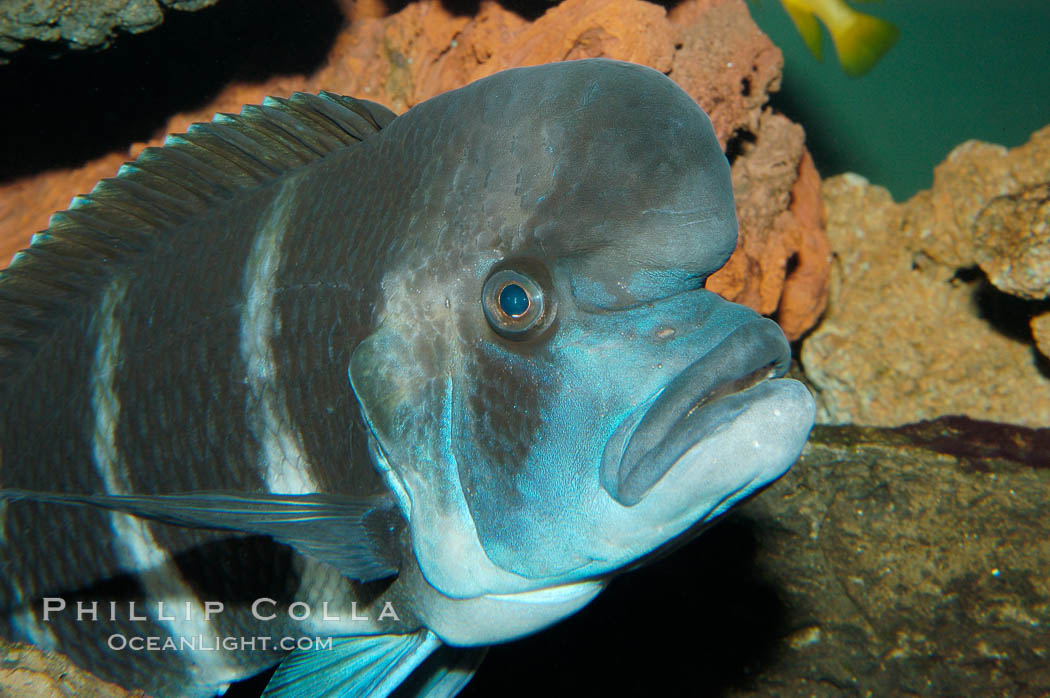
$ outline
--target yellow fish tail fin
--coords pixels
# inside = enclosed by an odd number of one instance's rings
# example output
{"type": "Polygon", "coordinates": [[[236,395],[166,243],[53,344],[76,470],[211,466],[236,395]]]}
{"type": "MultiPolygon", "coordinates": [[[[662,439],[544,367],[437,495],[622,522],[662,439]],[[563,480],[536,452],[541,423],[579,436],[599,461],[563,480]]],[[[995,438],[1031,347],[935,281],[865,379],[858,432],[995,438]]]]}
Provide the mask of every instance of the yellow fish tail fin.
{"type": "Polygon", "coordinates": [[[849,20],[827,24],[841,64],[845,72],[854,77],[862,75],[871,69],[874,65],[895,43],[899,36],[899,31],[893,24],[873,16],[857,12],[849,12],[849,20]]]}
{"type": "Polygon", "coordinates": [[[810,52],[818,61],[822,61],[823,56],[822,49],[822,38],[817,18],[806,6],[787,0],[782,0],[782,5],[790,17],[810,52]]]}

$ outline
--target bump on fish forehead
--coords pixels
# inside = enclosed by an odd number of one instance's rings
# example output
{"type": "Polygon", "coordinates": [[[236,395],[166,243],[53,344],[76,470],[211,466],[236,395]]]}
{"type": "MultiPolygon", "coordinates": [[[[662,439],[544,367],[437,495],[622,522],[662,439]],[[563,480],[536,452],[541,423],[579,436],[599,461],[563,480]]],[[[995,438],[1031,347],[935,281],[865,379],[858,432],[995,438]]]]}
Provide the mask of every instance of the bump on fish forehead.
{"type": "Polygon", "coordinates": [[[420,226],[410,237],[418,241],[406,266],[419,267],[434,263],[435,250],[440,254],[442,271],[451,271],[455,256],[467,266],[478,263],[477,254],[503,256],[532,255],[570,260],[578,274],[626,304],[633,300],[622,296],[633,289],[634,300],[647,300],[692,286],[725,263],[736,244],[736,220],[727,163],[706,115],[686,93],[663,74],[646,67],[609,60],[588,60],[505,71],[419,105],[389,126],[388,143],[427,144],[428,155],[417,171],[405,173],[413,199],[408,204],[420,226]],[[663,272],[669,280],[666,285],[638,283],[646,275],[651,283],[663,272]],[[437,190],[424,182],[444,183],[437,190]]]}

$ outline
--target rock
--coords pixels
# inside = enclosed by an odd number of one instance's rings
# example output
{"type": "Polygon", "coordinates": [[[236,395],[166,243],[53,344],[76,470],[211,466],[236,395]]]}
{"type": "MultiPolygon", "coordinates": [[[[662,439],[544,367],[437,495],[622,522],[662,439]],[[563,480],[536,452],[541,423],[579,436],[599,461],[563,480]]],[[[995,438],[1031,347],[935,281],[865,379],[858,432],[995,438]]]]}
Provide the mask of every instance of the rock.
{"type": "MultiPolygon", "coordinates": [[[[375,100],[401,111],[427,98],[505,68],[573,58],[604,56],[647,64],[670,75],[709,112],[721,143],[728,146],[733,165],[741,224],[740,246],[728,266],[710,279],[707,286],[766,314],[775,314],[791,338],[798,337],[815,323],[824,307],[829,269],[828,245],[821,226],[820,179],[804,147],[801,129],[765,108],[769,92],[780,87],[781,54],[754,25],[742,0],[687,0],[668,14],[662,7],[639,0],[567,0],[531,23],[490,0],[482,2],[474,18],[455,14],[437,0],[420,0],[389,16],[382,16],[375,6],[346,2],[352,20],[336,41],[325,65],[310,76],[279,76],[266,83],[230,84],[204,109],[172,116],[163,132],[182,132],[194,121],[209,120],[215,112],[238,111],[243,104],[259,102],[265,95],[324,89],[375,100]]],[[[78,169],[42,174],[0,187],[0,260],[25,245],[31,233],[44,228],[50,213],[66,206],[73,194],[87,191],[100,176],[111,176],[120,164],[147,144],[137,144],[129,152],[117,153],[78,169]]]]}
{"type": "MultiPolygon", "coordinates": [[[[1015,192],[994,197],[982,210],[975,223],[976,261],[997,288],[1013,295],[1035,300],[1046,298],[1050,293],[1050,180],[1015,192]]],[[[1050,178],[1050,166],[1046,166],[1044,176],[1050,178]]]]}
{"type": "Polygon", "coordinates": [[[898,206],[884,189],[872,186],[856,175],[843,175],[823,182],[828,236],[835,254],[828,311],[820,327],[803,343],[802,365],[819,393],[821,422],[896,425],[949,414],[1034,426],[1050,425],[1050,383],[1024,316],[1040,309],[1003,294],[1007,291],[1028,299],[1045,297],[1050,264],[1047,235],[1047,184],[1050,178],[1050,127],[1036,133],[1028,144],[1012,150],[974,142],[961,145],[936,169],[934,187],[898,206]]]}
{"type": "Polygon", "coordinates": [[[803,147],[804,135],[801,128],[780,115],[764,112],[760,117],[756,143],[743,142],[742,155],[733,161],[732,176],[738,216],[741,231],[737,249],[727,264],[707,281],[706,287],[732,300],[745,304],[766,315],[774,315],[790,339],[796,339],[815,324],[826,307],[830,247],[826,237],[821,233],[820,180],[811,158],[803,147]]]}
{"type": "Polygon", "coordinates": [[[538,694],[555,685],[563,695],[679,695],[811,697],[918,696],[1044,696],[1050,691],[1050,584],[1045,571],[1050,568],[1050,432],[949,418],[901,428],[816,427],[800,461],[779,481],[673,555],[619,578],[582,612],[538,636],[492,650],[463,697],[538,694]]]}
{"type": "Polygon", "coordinates": [[[0,638],[0,697],[37,696],[81,696],[93,698],[147,698],[141,691],[129,692],[113,684],[106,682],[79,668],[68,659],[56,653],[43,652],[33,647],[16,643],[8,643],[0,638]]]}
{"type": "Polygon", "coordinates": [[[150,30],[161,24],[164,18],[164,8],[187,11],[194,11],[215,4],[217,0],[12,0],[0,6],[0,64],[8,63],[10,56],[31,41],[62,45],[64,49],[77,50],[106,47],[120,32],[135,34],[150,30]]]}
{"type": "Polygon", "coordinates": [[[993,144],[969,141],[955,148],[934,171],[933,189],[918,194],[909,201],[908,228],[920,236],[915,248],[945,266],[961,269],[978,263],[994,285],[1004,292],[1030,298],[1044,298],[1050,291],[1050,264],[1037,248],[1047,243],[1050,208],[1045,204],[1050,188],[1050,130],[1050,125],[1034,133],[1028,143],[1011,150],[993,144]]]}
{"type": "Polygon", "coordinates": [[[723,148],[734,137],[743,140],[754,138],[757,145],[759,122],[770,93],[779,90],[783,63],[782,54],[752,21],[745,4],[737,0],[693,0],[679,3],[668,15],[676,34],[671,77],[692,95],[710,116],[723,148]]]}
{"type": "Polygon", "coordinates": [[[1037,347],[1043,356],[1050,356],[1050,313],[1043,313],[1032,318],[1030,322],[1030,327],[1037,347]]]}
{"type": "Polygon", "coordinates": [[[798,176],[791,189],[789,209],[777,218],[776,225],[785,231],[794,244],[786,246],[788,252],[783,289],[776,314],[777,319],[790,339],[797,339],[814,326],[825,311],[827,303],[831,255],[830,244],[824,232],[823,211],[821,193],[821,180],[809,152],[804,152],[798,176]]]}
{"type": "Polygon", "coordinates": [[[1050,508],[1050,432],[951,418],[891,430],[817,427],[801,460],[784,479],[740,510],[740,517],[751,519],[762,544],[757,567],[779,590],[786,609],[776,662],[760,671],[753,686],[734,695],[1045,695],[1050,689],[1050,580],[1050,508]]]}

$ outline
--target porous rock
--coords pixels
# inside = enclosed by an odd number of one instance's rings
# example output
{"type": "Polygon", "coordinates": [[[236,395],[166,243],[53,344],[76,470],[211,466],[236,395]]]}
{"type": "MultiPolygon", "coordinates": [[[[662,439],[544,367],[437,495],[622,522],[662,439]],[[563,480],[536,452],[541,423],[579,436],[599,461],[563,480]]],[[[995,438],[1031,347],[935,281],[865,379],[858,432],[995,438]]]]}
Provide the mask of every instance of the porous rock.
{"type": "MultiPolygon", "coordinates": [[[[266,83],[230,84],[205,109],[173,116],[163,132],[182,132],[194,121],[209,120],[215,112],[233,112],[266,96],[324,89],[379,101],[400,112],[430,97],[506,68],[576,58],[605,56],[649,65],[670,75],[710,114],[718,137],[731,154],[741,223],[740,246],[728,265],[709,280],[708,287],[767,314],[775,314],[790,337],[798,337],[815,323],[824,307],[830,256],[821,224],[820,179],[804,147],[801,129],[765,107],[769,92],[780,87],[781,53],[752,22],[743,0],[685,0],[669,14],[662,6],[636,0],[566,0],[531,23],[490,0],[483,1],[474,17],[455,15],[438,0],[420,0],[389,16],[367,3],[345,2],[351,22],[335,42],[326,64],[310,76],[280,76],[266,83]]],[[[10,254],[25,245],[31,233],[44,228],[50,213],[65,207],[72,195],[89,190],[100,177],[114,174],[119,165],[147,144],[137,144],[128,152],[116,153],[77,169],[45,173],[0,187],[0,258],[9,260],[10,254]]]]}
{"type": "Polygon", "coordinates": [[[121,32],[134,34],[144,32],[154,28],[163,22],[165,8],[193,11],[215,4],[219,0],[5,0],[0,6],[0,64],[8,63],[10,56],[31,41],[53,44],[58,48],[73,50],[104,48],[121,32]]]}
{"type": "Polygon", "coordinates": [[[1025,321],[1011,327],[1006,309],[1023,306],[1024,300],[1006,302],[1010,293],[1025,299],[1045,298],[1050,264],[1047,242],[1047,184],[1050,180],[1050,127],[1035,133],[1028,144],[1011,150],[972,141],[956,148],[936,170],[934,186],[901,205],[893,202],[887,191],[851,174],[824,181],[827,233],[835,255],[828,312],[818,329],[803,344],[802,364],[819,393],[818,419],[823,422],[897,425],[948,414],[1033,426],[1050,425],[1050,379],[1025,321]]]}

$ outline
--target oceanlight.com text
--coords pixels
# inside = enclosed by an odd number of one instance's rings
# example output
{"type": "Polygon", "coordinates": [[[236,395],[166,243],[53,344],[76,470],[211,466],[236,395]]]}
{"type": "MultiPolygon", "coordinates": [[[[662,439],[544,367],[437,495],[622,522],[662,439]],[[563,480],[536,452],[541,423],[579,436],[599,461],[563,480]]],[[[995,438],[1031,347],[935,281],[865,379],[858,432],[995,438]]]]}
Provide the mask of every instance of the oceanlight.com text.
{"type": "Polygon", "coordinates": [[[127,635],[114,634],[107,637],[107,646],[114,651],[254,651],[332,650],[332,637],[255,636],[251,637],[225,636],[205,636],[201,635],[184,637],[127,635]]]}

